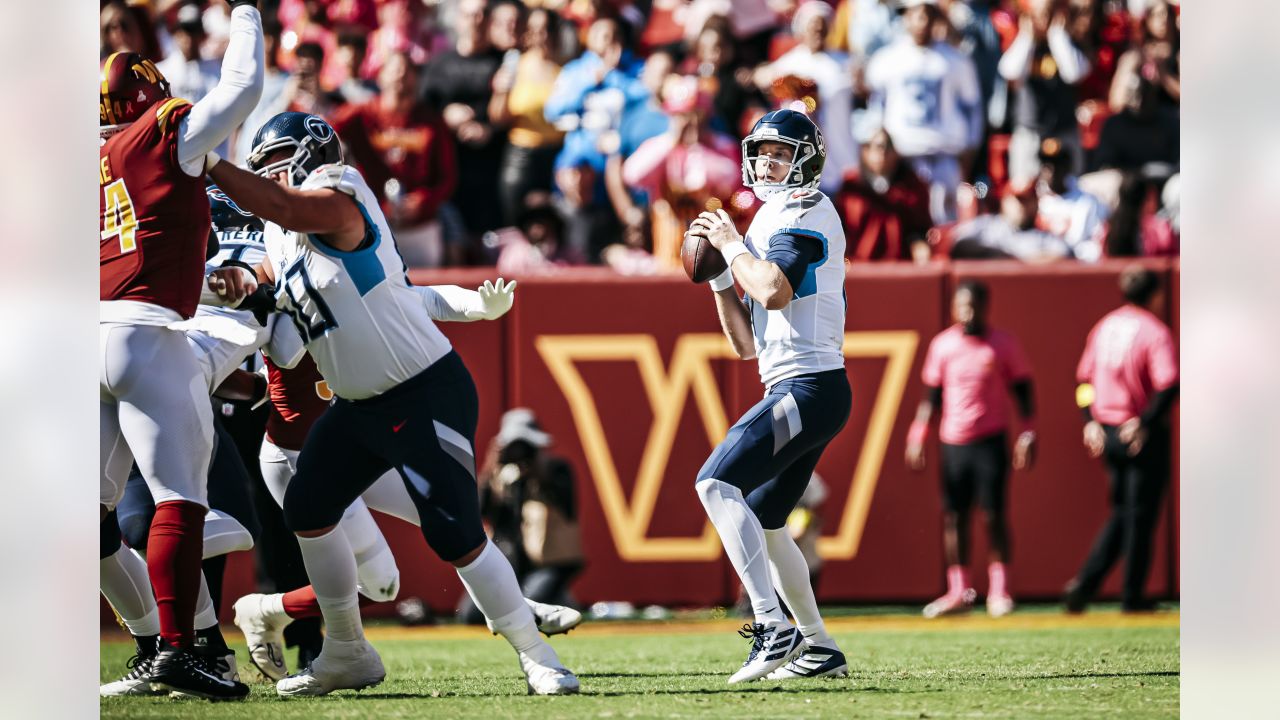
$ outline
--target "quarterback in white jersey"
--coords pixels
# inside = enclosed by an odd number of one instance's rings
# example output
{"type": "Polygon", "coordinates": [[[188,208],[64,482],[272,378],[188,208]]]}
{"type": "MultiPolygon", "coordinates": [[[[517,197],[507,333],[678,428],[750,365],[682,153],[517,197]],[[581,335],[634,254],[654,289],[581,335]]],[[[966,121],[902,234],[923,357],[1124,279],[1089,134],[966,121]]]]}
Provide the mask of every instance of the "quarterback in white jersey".
{"type": "Polygon", "coordinates": [[[320,116],[287,111],[271,118],[256,134],[247,172],[222,161],[211,162],[210,178],[238,205],[266,222],[266,261],[256,268],[256,277],[233,267],[210,275],[209,285],[234,303],[262,282],[274,282],[277,306],[291,315],[306,347],[337,397],[309,432],[284,499],[285,523],[295,532],[327,630],[322,653],[306,668],[277,682],[277,693],[284,697],[322,695],[340,689],[359,689],[380,683],[386,675],[378,653],[364,637],[357,597],[357,567],[349,541],[337,525],[347,507],[388,470],[396,469],[416,507],[426,542],[440,558],[453,564],[473,600],[516,651],[531,692],[552,695],[578,692],[579,682],[538,634],[532,610],[525,603],[511,566],[483,531],[476,488],[474,440],[479,398],[469,371],[431,320],[422,296],[409,285],[394,239],[373,193],[357,170],[343,164],[339,138],[320,116]]]}
{"type": "Polygon", "coordinates": [[[779,110],[764,115],[743,142],[743,181],[765,202],[742,239],[725,211],[702,213],[687,232],[703,236],[724,255],[728,269],[711,283],[722,327],[736,353],[743,359],[757,358],[766,395],[738,421],[699,471],[695,488],[751,601],[756,620],[738,632],[753,641],[747,660],[728,682],[847,675],[847,660],[825,628],[818,610],[804,556],[786,527],[786,520],[805,490],[823,450],[847,422],[852,400],[842,351],[845,319],[843,229],[831,201],[817,189],[826,155],[821,132],[805,114],[792,110],[779,110]],[[779,594],[790,608],[797,623],[793,626],[776,601],[779,594]],[[735,295],[735,278],[745,291],[745,299],[735,295]]]}

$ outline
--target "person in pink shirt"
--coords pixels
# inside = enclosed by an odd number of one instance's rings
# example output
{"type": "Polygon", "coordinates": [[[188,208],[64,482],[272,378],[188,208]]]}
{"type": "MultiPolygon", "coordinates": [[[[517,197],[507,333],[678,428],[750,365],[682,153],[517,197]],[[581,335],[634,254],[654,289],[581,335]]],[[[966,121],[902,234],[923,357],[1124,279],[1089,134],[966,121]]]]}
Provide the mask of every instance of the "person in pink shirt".
{"type": "Polygon", "coordinates": [[[1103,317],[1091,331],[1077,370],[1077,400],[1085,419],[1083,441],[1091,457],[1104,459],[1110,479],[1112,513],[1099,533],[1079,573],[1067,584],[1065,602],[1068,611],[1081,613],[1123,551],[1126,557],[1122,594],[1122,610],[1128,612],[1154,610],[1154,603],[1143,596],[1150,563],[1152,542],[1161,496],[1170,476],[1171,447],[1168,412],[1179,391],[1177,352],[1171,330],[1159,319],[1165,300],[1156,272],[1136,265],[1123,271],[1119,284],[1127,303],[1103,317]]]}
{"type": "Polygon", "coordinates": [[[1005,487],[1009,464],[1007,435],[1009,424],[1008,396],[1015,398],[1022,423],[1011,460],[1015,470],[1029,469],[1033,463],[1036,441],[1031,371],[1016,337],[988,325],[989,292],[985,284],[971,279],[960,281],[951,303],[954,324],[934,338],[928,349],[922,374],[924,396],[907,438],[906,462],[913,471],[925,469],[924,447],[935,408],[941,406],[940,428],[942,489],[944,505],[944,553],[947,566],[947,592],[922,610],[926,618],[968,611],[977,597],[967,573],[969,515],[975,494],[984,512],[990,545],[987,608],[990,615],[1000,618],[1015,607],[1008,589],[1006,570],[1009,543],[1005,511],[1005,487]]]}

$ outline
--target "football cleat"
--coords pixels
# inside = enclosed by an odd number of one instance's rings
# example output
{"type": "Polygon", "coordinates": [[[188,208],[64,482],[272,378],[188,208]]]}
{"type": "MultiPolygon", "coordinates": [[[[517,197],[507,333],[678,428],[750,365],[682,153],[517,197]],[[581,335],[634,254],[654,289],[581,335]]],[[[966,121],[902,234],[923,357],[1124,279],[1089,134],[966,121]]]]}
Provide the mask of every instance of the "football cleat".
{"type": "Polygon", "coordinates": [[[276,685],[277,694],[282,697],[318,696],[344,689],[360,690],[380,684],[385,679],[385,670],[379,655],[372,645],[363,639],[355,641],[336,641],[325,638],[323,651],[309,666],[297,673],[281,679],[276,685]]]}
{"type": "MultiPolygon", "coordinates": [[[[200,667],[208,674],[232,683],[239,683],[239,678],[234,650],[226,648],[216,650],[197,647],[190,649],[200,667]]],[[[183,697],[188,695],[185,691],[176,690],[170,694],[175,697],[183,697]]]]}
{"type": "Polygon", "coordinates": [[[128,673],[120,679],[100,686],[100,697],[163,695],[165,691],[153,689],[149,679],[152,664],[157,654],[154,637],[147,639],[138,639],[138,652],[127,661],[128,673]]]}
{"type": "Polygon", "coordinates": [[[1000,594],[996,595],[989,595],[986,601],[986,605],[988,613],[991,617],[996,618],[1002,617],[1012,612],[1015,606],[1013,599],[1008,594],[1000,594]]]}
{"type": "Polygon", "coordinates": [[[727,681],[732,684],[757,680],[764,677],[785,664],[803,648],[803,638],[799,631],[788,621],[783,620],[767,623],[747,623],[737,632],[740,636],[752,640],[752,645],[747,659],[741,668],[727,681]]]}
{"type": "Polygon", "coordinates": [[[149,679],[155,690],[170,692],[175,695],[202,698],[212,700],[225,700],[244,699],[249,693],[248,686],[240,682],[225,679],[206,670],[206,660],[189,651],[169,645],[162,640],[158,654],[152,663],[149,679]]]}
{"type": "Polygon", "coordinates": [[[806,645],[801,652],[781,667],[768,674],[766,678],[770,680],[783,680],[803,678],[832,677],[847,677],[849,673],[845,656],[838,648],[806,645]]]}
{"type": "Polygon", "coordinates": [[[533,648],[529,651],[517,653],[527,681],[527,693],[533,695],[558,695],[577,694],[580,689],[579,680],[571,671],[564,667],[550,645],[541,641],[541,646],[533,648]]]}
{"type": "Polygon", "coordinates": [[[976,591],[972,588],[968,588],[959,593],[947,593],[927,605],[922,612],[923,616],[930,619],[945,615],[965,613],[971,609],[976,599],[976,591]]]}
{"type": "Polygon", "coordinates": [[[261,602],[265,595],[255,593],[239,598],[234,605],[234,622],[244,634],[251,662],[265,677],[272,681],[278,681],[284,678],[288,673],[284,652],[283,630],[293,620],[287,616],[280,617],[264,612],[261,602]]]}

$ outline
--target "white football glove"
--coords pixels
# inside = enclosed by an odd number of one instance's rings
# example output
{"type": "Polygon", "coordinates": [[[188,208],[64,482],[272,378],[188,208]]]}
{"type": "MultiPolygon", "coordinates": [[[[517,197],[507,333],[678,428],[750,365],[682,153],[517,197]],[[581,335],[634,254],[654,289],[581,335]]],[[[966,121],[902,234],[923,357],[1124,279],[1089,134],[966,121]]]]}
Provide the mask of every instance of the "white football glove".
{"type": "Polygon", "coordinates": [[[477,290],[480,296],[482,306],[482,310],[472,310],[467,312],[468,319],[479,320],[493,320],[500,317],[510,310],[514,302],[514,291],[518,282],[514,280],[506,284],[501,277],[495,283],[487,280],[477,290]]]}

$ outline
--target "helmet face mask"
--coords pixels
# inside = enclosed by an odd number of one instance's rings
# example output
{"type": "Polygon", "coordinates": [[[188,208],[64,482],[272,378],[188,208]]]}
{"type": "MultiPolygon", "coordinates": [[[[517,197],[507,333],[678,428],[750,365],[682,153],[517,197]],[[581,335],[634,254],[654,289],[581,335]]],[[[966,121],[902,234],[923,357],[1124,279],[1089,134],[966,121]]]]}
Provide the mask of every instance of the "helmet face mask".
{"type": "Polygon", "coordinates": [[[290,186],[299,187],[314,170],[324,165],[344,162],[339,141],[334,129],[319,116],[298,112],[285,112],[272,117],[260,128],[255,136],[253,148],[246,159],[248,169],[264,177],[271,178],[283,171],[287,171],[290,186]]]}
{"type": "MultiPolygon", "coordinates": [[[[795,188],[816,188],[820,180],[825,158],[825,146],[818,127],[805,114],[792,110],[779,110],[767,114],[758,121],[750,133],[742,142],[742,169],[744,186],[751,188],[758,198],[765,200],[777,192],[795,188]],[[792,149],[792,158],[786,177],[782,182],[774,183],[757,173],[758,162],[761,158],[760,146],[765,143],[775,143],[788,146],[792,149]]],[[[770,164],[782,162],[769,157],[770,164]]]]}

